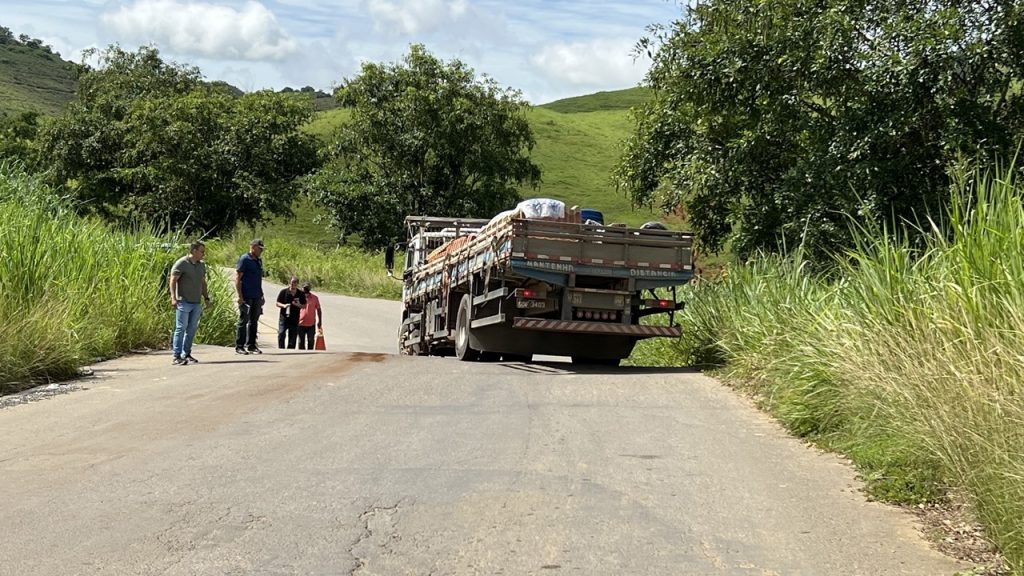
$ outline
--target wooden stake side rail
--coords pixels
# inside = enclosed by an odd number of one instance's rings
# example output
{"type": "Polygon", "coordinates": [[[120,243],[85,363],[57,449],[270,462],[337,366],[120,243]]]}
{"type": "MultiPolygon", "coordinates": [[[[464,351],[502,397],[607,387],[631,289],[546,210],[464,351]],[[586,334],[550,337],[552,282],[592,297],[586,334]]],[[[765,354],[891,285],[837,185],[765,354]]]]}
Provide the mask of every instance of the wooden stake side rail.
{"type": "Polygon", "coordinates": [[[443,287],[448,288],[466,283],[471,275],[497,264],[507,264],[512,257],[560,262],[621,267],[691,269],[692,235],[678,232],[611,227],[514,218],[509,218],[483,228],[472,241],[439,259],[424,265],[415,274],[416,280],[409,296],[416,297],[443,287]],[[640,251],[645,248],[675,248],[675,261],[670,264],[644,261],[630,261],[629,250],[640,251]],[[571,246],[575,248],[554,256],[529,252],[513,252],[513,245],[528,246],[531,240],[536,244],[550,245],[556,241],[559,248],[571,246]],[[587,258],[582,253],[589,245],[592,249],[597,244],[622,246],[625,256],[618,258],[587,258]],[[564,253],[575,252],[571,256],[564,253]]]}
{"type": "Polygon", "coordinates": [[[672,247],[693,248],[693,234],[681,232],[652,229],[641,229],[621,227],[611,227],[589,224],[580,224],[552,221],[517,219],[512,222],[513,235],[517,237],[541,237],[554,240],[630,244],[657,247],[672,247]]]}

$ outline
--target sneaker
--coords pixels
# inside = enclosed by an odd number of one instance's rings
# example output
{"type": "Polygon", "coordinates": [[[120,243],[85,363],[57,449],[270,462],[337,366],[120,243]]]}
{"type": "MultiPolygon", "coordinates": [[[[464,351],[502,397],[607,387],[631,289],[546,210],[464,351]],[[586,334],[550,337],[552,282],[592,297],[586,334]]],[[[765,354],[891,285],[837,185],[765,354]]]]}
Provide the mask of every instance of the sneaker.
{"type": "Polygon", "coordinates": [[[262,350],[255,346],[248,349],[248,353],[251,354],[262,354],[262,350]]]}
{"type": "Polygon", "coordinates": [[[184,356],[184,359],[189,363],[198,363],[200,362],[191,355],[192,354],[188,354],[184,356]]]}
{"type": "Polygon", "coordinates": [[[187,364],[187,360],[181,357],[175,356],[172,361],[172,365],[183,365],[187,364]]]}
{"type": "Polygon", "coordinates": [[[235,352],[240,355],[248,355],[249,353],[242,347],[236,347],[235,352]]]}

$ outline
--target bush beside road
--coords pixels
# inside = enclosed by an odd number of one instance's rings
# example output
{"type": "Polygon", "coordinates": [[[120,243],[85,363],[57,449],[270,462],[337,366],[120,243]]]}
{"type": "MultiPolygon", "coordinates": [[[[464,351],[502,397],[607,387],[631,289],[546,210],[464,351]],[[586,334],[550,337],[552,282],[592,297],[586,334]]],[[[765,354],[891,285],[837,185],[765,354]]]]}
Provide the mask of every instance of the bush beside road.
{"type": "Polygon", "coordinates": [[[1024,481],[1024,268],[1024,186],[1003,176],[968,175],[955,197],[945,226],[950,234],[934,233],[921,248],[895,243],[882,231],[861,231],[860,248],[844,256],[829,275],[817,274],[797,255],[788,259],[772,255],[729,270],[720,281],[697,284],[681,320],[684,337],[678,342],[644,343],[633,356],[655,365],[694,365],[719,368],[724,377],[750,392],[793,433],[853,457],[875,497],[911,505],[943,500],[949,493],[966,493],[990,539],[1000,547],[1011,570],[1024,574],[1024,481]]]}
{"type": "MultiPolygon", "coordinates": [[[[76,376],[81,366],[137,349],[166,347],[173,329],[173,313],[167,300],[165,274],[174,260],[187,252],[187,248],[165,249],[166,240],[142,231],[121,231],[94,219],[81,218],[66,208],[52,190],[12,166],[0,166],[0,393],[9,393],[45,382],[76,376]]],[[[196,339],[201,343],[228,345],[233,341],[235,316],[232,293],[220,275],[212,275],[211,286],[214,304],[205,310],[196,339]]]]}

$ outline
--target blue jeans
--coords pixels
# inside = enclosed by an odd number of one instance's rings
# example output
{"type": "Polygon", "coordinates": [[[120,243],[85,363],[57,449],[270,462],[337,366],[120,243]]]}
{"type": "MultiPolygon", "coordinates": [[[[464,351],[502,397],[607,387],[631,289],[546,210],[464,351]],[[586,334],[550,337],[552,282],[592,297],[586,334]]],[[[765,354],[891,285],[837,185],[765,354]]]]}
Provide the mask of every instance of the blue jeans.
{"type": "Polygon", "coordinates": [[[172,341],[172,348],[174,357],[180,357],[190,355],[194,338],[202,311],[202,307],[200,303],[192,303],[180,300],[177,305],[175,317],[175,329],[172,341]]]}

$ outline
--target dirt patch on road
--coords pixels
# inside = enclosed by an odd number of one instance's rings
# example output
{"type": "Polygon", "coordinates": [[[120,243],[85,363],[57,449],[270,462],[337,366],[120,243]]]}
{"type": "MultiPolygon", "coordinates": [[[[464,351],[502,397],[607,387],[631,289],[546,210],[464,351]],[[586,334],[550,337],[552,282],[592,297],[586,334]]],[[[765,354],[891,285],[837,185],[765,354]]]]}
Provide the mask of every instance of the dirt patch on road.
{"type": "Polygon", "coordinates": [[[64,399],[75,403],[58,417],[53,409],[7,415],[8,421],[24,420],[26,438],[0,454],[0,460],[9,459],[7,472],[30,476],[41,474],[55,480],[52,471],[60,470],[64,478],[73,479],[81,471],[109,461],[160,450],[168,444],[178,443],[198,435],[205,435],[293,400],[305,390],[338,379],[361,363],[382,361],[387,355],[341,353],[306,357],[265,355],[259,360],[248,360],[239,365],[217,360],[182,368],[165,366],[163,357],[128,359],[132,366],[116,366],[116,374],[87,384],[79,397],[64,399]],[[88,434],[51,433],[64,417],[74,418],[88,434]]]}
{"type": "Polygon", "coordinates": [[[926,536],[942,552],[952,557],[974,564],[976,568],[969,573],[976,576],[1008,576],[1010,573],[997,549],[986,537],[982,526],[963,497],[954,496],[947,503],[907,507],[911,512],[915,514],[923,525],[926,536]]]}
{"type": "MultiPolygon", "coordinates": [[[[167,430],[190,428],[207,432],[221,427],[263,407],[289,401],[309,386],[315,385],[327,377],[336,377],[349,371],[358,364],[365,361],[362,354],[333,354],[318,357],[314,366],[309,366],[292,376],[276,373],[250,376],[243,381],[230,384],[223,387],[217,386],[206,388],[201,392],[190,395],[187,399],[188,409],[176,412],[165,420],[157,418],[156,425],[167,430]]],[[[140,422],[127,422],[128,425],[136,425],[140,422]]],[[[145,426],[150,426],[150,422],[145,422],[145,426]]]]}

